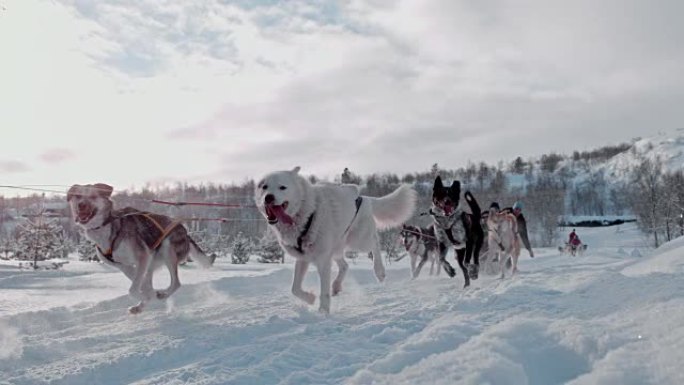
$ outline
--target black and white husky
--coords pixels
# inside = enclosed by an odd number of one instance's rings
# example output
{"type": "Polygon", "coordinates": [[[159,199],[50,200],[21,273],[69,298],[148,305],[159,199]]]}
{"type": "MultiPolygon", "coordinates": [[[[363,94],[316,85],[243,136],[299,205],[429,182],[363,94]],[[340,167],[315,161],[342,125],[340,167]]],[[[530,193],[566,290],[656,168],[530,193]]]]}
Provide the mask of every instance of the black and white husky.
{"type": "Polygon", "coordinates": [[[465,192],[464,197],[470,208],[472,213],[465,213],[459,204],[461,188],[459,181],[454,181],[451,186],[444,186],[440,176],[437,176],[433,186],[432,205],[429,213],[433,218],[436,239],[439,243],[440,263],[450,277],[454,277],[456,273],[453,267],[447,262],[446,257],[449,247],[454,248],[458,264],[464,275],[465,282],[464,287],[470,286],[470,279],[477,279],[479,268],[479,255],[484,239],[484,235],[481,223],[481,209],[474,197],[469,191],[465,192]]]}
{"type": "Polygon", "coordinates": [[[435,274],[439,275],[441,269],[439,263],[439,249],[437,240],[435,236],[434,228],[431,226],[425,228],[409,225],[403,225],[400,234],[404,247],[410,256],[411,272],[412,278],[417,278],[423,266],[427,261],[431,261],[430,271],[430,275],[433,275],[434,268],[437,267],[435,274]]]}

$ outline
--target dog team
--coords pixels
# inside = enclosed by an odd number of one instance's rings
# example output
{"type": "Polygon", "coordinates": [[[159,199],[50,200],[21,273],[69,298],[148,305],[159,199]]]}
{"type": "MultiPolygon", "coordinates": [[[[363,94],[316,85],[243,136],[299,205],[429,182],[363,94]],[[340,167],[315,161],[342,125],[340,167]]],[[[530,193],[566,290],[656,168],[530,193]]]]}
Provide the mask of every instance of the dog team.
{"type": "MultiPolygon", "coordinates": [[[[381,255],[378,230],[403,226],[400,235],[411,260],[411,275],[417,278],[425,262],[431,262],[430,274],[443,268],[451,278],[457,273],[446,258],[449,248],[454,250],[457,262],[465,280],[464,288],[478,277],[480,251],[488,249],[488,258],[498,257],[503,279],[505,262],[510,259],[515,274],[522,242],[533,258],[520,203],[500,211],[498,204],[493,203],[488,212],[483,213],[473,195],[468,190],[464,194],[470,213],[460,205],[461,186],[458,180],[446,187],[438,175],[434,181],[430,211],[432,226],[425,228],[405,225],[416,209],[417,193],[410,185],[404,184],[384,197],[361,196],[359,186],[353,184],[313,183],[299,174],[300,167],[291,170],[271,172],[256,184],[254,197],[257,208],[274,231],[283,250],[295,259],[292,294],[309,304],[315,303],[316,295],[303,289],[302,284],[310,264],[317,269],[320,281],[319,312],[329,313],[331,297],[340,294],[348,266],[344,258],[345,251],[369,252],[372,257],[375,277],[381,282],[385,279],[385,269],[381,255]],[[337,265],[337,275],[332,279],[332,262],[337,265]]],[[[129,207],[115,210],[111,198],[113,187],[100,183],[91,185],[74,185],[68,190],[67,198],[74,221],[95,244],[99,260],[121,270],[131,282],[129,294],[140,302],[128,310],[133,314],[141,312],[147,303],[155,299],[165,300],[179,288],[178,266],[190,258],[206,267],[213,265],[215,256],[207,256],[190,237],[182,224],[166,216],[137,210],[129,207]],[[152,284],[154,270],[163,265],[168,269],[171,278],[169,288],[155,291],[152,284]]]]}

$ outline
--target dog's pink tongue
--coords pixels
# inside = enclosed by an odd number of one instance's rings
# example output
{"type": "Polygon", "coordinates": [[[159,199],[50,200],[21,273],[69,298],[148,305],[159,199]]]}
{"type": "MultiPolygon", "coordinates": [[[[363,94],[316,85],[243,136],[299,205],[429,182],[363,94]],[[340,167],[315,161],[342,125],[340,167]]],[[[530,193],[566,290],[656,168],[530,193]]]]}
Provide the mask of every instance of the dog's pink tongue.
{"type": "Polygon", "coordinates": [[[288,225],[290,225],[294,224],[294,222],[292,218],[285,212],[285,210],[282,205],[273,205],[275,206],[271,206],[270,210],[274,216],[275,215],[278,219],[278,220],[288,225]]]}

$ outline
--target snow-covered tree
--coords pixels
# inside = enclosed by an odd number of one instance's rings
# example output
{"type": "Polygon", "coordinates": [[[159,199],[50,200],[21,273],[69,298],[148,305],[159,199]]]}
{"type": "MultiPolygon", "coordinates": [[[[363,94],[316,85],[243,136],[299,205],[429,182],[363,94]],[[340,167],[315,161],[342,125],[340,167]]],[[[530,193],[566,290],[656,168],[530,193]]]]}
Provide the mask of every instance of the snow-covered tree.
{"type": "Polygon", "coordinates": [[[80,242],[77,245],[76,250],[80,261],[95,262],[99,261],[96,251],[96,245],[85,237],[82,237],[80,242]]]}
{"type": "Polygon", "coordinates": [[[394,231],[386,230],[388,231],[382,231],[379,233],[380,243],[381,250],[385,252],[387,261],[389,262],[401,260],[405,255],[402,251],[404,250],[399,241],[398,234],[394,231]]]}
{"type": "Polygon", "coordinates": [[[265,235],[260,239],[259,243],[256,248],[255,252],[259,257],[258,261],[262,263],[284,263],[284,258],[285,254],[272,231],[267,231],[265,235]]]}
{"type": "Polygon", "coordinates": [[[664,202],[664,195],[662,163],[658,158],[654,161],[644,158],[638,168],[634,171],[630,201],[632,210],[638,218],[637,223],[643,231],[652,235],[655,247],[659,246],[661,242],[659,235],[660,228],[663,224],[662,209],[664,202]]]}
{"type": "Polygon", "coordinates": [[[14,253],[14,258],[22,260],[32,260],[34,268],[37,268],[37,261],[40,261],[52,258],[60,258],[62,254],[63,241],[61,239],[63,236],[63,229],[56,221],[43,217],[39,215],[31,219],[27,219],[25,223],[21,224],[19,230],[19,236],[17,240],[17,246],[14,253]]]}
{"type": "Polygon", "coordinates": [[[217,235],[211,234],[206,230],[201,230],[189,232],[189,235],[201,249],[208,255],[210,255],[217,252],[217,242],[216,244],[217,235]]]}
{"type": "Polygon", "coordinates": [[[59,243],[59,248],[61,252],[60,258],[67,259],[70,253],[77,251],[77,246],[74,241],[66,236],[62,233],[58,239],[59,243]]]}
{"type": "Polygon", "coordinates": [[[240,231],[233,240],[231,248],[231,262],[234,264],[244,264],[249,261],[250,255],[254,248],[252,243],[250,239],[243,235],[240,231]]]}
{"type": "Polygon", "coordinates": [[[663,176],[664,200],[665,201],[662,209],[665,223],[665,234],[668,241],[674,238],[684,235],[684,172],[678,170],[672,173],[668,173],[663,176]]]}
{"type": "MultiPolygon", "coordinates": [[[[214,236],[213,241],[213,245],[212,247],[216,254],[220,258],[225,258],[232,254],[233,243],[235,242],[235,238],[231,239],[228,235],[219,234],[214,236]]],[[[239,231],[236,236],[240,235],[244,236],[244,234],[239,231]]]]}
{"type": "Polygon", "coordinates": [[[532,185],[528,186],[528,192],[524,199],[525,206],[524,213],[528,226],[528,232],[532,233],[535,228],[540,236],[540,246],[549,246],[553,245],[558,235],[558,218],[563,214],[564,206],[564,199],[565,191],[562,187],[561,183],[554,178],[551,174],[543,173],[532,185]]]}
{"type": "Polygon", "coordinates": [[[14,240],[10,237],[5,237],[0,240],[0,254],[2,254],[2,258],[4,259],[8,259],[10,258],[10,254],[16,249],[16,246],[14,240]]]}

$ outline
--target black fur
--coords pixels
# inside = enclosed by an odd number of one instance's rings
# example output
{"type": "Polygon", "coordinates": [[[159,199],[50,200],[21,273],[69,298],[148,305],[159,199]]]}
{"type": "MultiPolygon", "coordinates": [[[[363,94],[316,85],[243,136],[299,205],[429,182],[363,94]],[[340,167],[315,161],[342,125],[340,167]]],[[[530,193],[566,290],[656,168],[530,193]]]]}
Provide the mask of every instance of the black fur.
{"type": "MultiPolygon", "coordinates": [[[[470,191],[466,191],[464,197],[470,208],[472,213],[462,212],[461,219],[466,230],[466,247],[455,251],[458,264],[462,271],[465,279],[464,288],[470,285],[470,278],[465,266],[465,264],[472,263],[479,266],[479,255],[483,244],[484,234],[481,222],[482,213],[479,205],[470,191]]],[[[450,187],[445,187],[442,182],[441,177],[437,175],[433,188],[433,194],[432,199],[434,204],[444,209],[445,207],[453,209],[457,208],[460,197],[461,187],[459,181],[454,181],[450,187]]],[[[440,256],[440,262],[447,274],[451,277],[455,277],[455,270],[446,259],[448,250],[448,246],[440,242],[439,246],[440,256]]]]}

